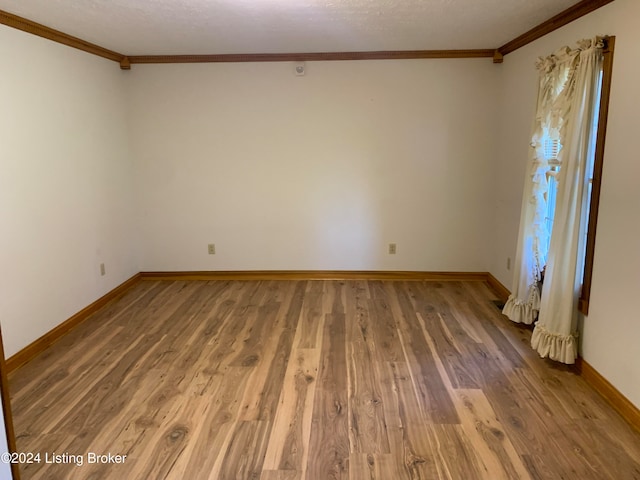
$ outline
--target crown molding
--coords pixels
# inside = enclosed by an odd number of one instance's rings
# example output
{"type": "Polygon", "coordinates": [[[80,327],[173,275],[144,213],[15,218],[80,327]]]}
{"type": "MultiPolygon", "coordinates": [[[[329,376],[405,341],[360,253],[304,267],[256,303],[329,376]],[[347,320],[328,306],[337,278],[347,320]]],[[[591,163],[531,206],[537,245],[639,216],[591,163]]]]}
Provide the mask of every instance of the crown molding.
{"type": "Polygon", "coordinates": [[[352,60],[378,60],[401,59],[425,59],[448,58],[481,58],[493,56],[495,50],[487,49],[472,49],[468,50],[418,50],[384,51],[334,52],[264,53],[242,54],[185,55],[159,55],[129,56],[128,59],[131,64],[194,63],[219,63],[242,62],[274,62],[297,61],[329,61],[352,60]]]}
{"type": "Polygon", "coordinates": [[[492,58],[494,63],[502,63],[504,56],[581,17],[615,0],[583,0],[498,48],[458,50],[410,50],[388,51],[332,52],[227,54],[199,55],[151,55],[129,56],[110,50],[16,15],[0,10],[0,23],[16,29],[42,37],[119,63],[122,70],[129,70],[132,64],[199,63],[244,62],[324,61],[357,60],[427,59],[458,58],[492,58]]]}
{"type": "Polygon", "coordinates": [[[507,43],[497,49],[497,52],[504,56],[536,40],[569,23],[598,9],[603,6],[613,2],[615,0],[583,0],[572,6],[507,43]]]}
{"type": "Polygon", "coordinates": [[[13,28],[59,43],[102,57],[119,63],[125,58],[125,55],[107,49],[81,39],[13,14],[0,10],[0,23],[13,28]]]}

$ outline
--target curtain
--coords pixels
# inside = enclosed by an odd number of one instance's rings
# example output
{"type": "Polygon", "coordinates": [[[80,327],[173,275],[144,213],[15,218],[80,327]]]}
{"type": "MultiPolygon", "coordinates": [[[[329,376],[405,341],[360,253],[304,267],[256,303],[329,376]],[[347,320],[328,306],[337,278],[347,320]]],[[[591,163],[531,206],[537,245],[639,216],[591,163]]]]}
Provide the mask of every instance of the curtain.
{"type": "Polygon", "coordinates": [[[539,85],[533,131],[529,152],[529,167],[526,175],[522,206],[518,244],[514,266],[514,281],[512,292],[503,309],[503,313],[515,323],[533,324],[537,317],[540,305],[540,295],[539,284],[547,259],[549,233],[545,224],[547,209],[546,195],[548,187],[546,174],[549,170],[549,163],[545,153],[545,140],[559,140],[559,117],[556,111],[558,97],[562,92],[572,65],[579,52],[571,50],[567,46],[546,58],[537,60],[536,66],[539,72],[539,85]]]}
{"type": "Polygon", "coordinates": [[[558,181],[558,188],[555,213],[538,319],[532,335],[532,346],[541,356],[569,364],[574,363],[577,356],[577,341],[578,301],[582,284],[584,261],[583,254],[587,222],[588,200],[587,187],[592,170],[595,144],[593,136],[593,124],[597,120],[603,57],[601,40],[596,39],[581,42],[574,60],[565,86],[555,102],[555,120],[558,125],[562,148],[559,158],[561,165],[558,181]]]}
{"type": "Polygon", "coordinates": [[[596,39],[581,41],[576,49],[564,47],[548,57],[539,60],[536,64],[539,71],[539,89],[521,213],[521,218],[512,292],[502,312],[514,322],[531,324],[537,321],[532,338],[532,346],[543,356],[567,363],[573,363],[577,355],[576,341],[577,303],[581,286],[582,259],[579,254],[586,224],[586,187],[591,170],[588,168],[593,146],[591,139],[592,126],[597,110],[598,85],[602,62],[602,42],[596,39]],[[547,173],[550,167],[545,152],[545,141],[558,141],[560,148],[558,158],[561,168],[557,178],[558,182],[555,214],[550,242],[545,220],[547,212],[547,173]],[[544,272],[544,287],[540,293],[541,272],[544,272]]]}

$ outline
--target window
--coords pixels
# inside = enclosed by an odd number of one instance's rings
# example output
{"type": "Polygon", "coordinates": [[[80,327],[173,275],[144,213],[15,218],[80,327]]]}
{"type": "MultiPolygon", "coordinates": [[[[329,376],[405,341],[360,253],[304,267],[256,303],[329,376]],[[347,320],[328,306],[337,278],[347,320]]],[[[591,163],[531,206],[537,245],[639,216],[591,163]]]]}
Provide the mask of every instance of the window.
{"type": "Polygon", "coordinates": [[[603,165],[608,112],[611,85],[615,38],[614,36],[605,38],[603,68],[601,74],[598,115],[596,132],[593,138],[593,147],[594,151],[592,175],[587,189],[588,193],[588,224],[584,252],[584,264],[582,288],[578,304],[579,311],[586,315],[588,314],[595,246],[597,221],[603,165]]]}
{"type": "MultiPolygon", "coordinates": [[[[598,83],[598,90],[596,100],[596,110],[591,128],[589,163],[587,167],[587,174],[584,203],[584,237],[579,252],[580,260],[579,264],[583,264],[582,275],[582,288],[578,305],[579,311],[586,315],[588,314],[590,293],[595,246],[596,227],[602,174],[604,147],[612,70],[613,50],[615,37],[608,37],[604,51],[604,60],[598,83]]],[[[562,166],[558,157],[562,147],[559,141],[548,137],[544,139],[544,155],[549,164],[549,169],[546,175],[547,183],[547,192],[545,196],[547,207],[545,222],[548,234],[548,242],[550,242],[557,197],[558,177],[562,166]]]]}
{"type": "Polygon", "coordinates": [[[545,224],[548,235],[546,249],[548,252],[551,235],[557,197],[557,176],[559,172],[560,166],[558,159],[559,152],[561,148],[560,142],[556,139],[546,138],[544,141],[544,155],[550,167],[546,174],[547,186],[547,192],[545,195],[547,206],[545,218],[545,224]]]}

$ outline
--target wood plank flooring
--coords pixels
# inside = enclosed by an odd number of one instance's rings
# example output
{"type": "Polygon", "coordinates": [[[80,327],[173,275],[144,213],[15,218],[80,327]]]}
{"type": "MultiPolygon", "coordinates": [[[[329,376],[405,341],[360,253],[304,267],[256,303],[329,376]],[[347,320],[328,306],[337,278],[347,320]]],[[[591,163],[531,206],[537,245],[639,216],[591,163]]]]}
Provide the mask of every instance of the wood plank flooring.
{"type": "Polygon", "coordinates": [[[509,322],[492,303],[494,296],[484,282],[323,281],[143,281],[9,377],[19,452],[41,452],[41,462],[21,465],[22,479],[255,479],[259,480],[320,479],[438,480],[513,479],[640,479],[640,434],[632,429],[583,380],[568,369],[540,359],[529,346],[530,331],[509,322]],[[127,455],[124,463],[88,463],[90,453],[127,455]],[[45,463],[54,453],[83,462],[45,463]]]}

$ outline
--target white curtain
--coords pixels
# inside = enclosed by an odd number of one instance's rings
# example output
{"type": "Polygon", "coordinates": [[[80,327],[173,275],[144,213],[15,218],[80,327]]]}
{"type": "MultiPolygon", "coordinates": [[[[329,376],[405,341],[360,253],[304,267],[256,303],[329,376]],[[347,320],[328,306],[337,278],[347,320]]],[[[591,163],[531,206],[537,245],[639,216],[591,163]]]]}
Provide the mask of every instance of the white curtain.
{"type": "Polygon", "coordinates": [[[502,312],[515,323],[532,324],[537,318],[540,305],[540,297],[539,284],[542,272],[547,262],[547,254],[549,233],[545,223],[547,211],[546,193],[548,188],[546,173],[550,170],[548,159],[545,155],[545,140],[559,140],[558,116],[555,110],[558,98],[565,84],[572,64],[578,53],[567,48],[563,48],[547,58],[539,59],[536,65],[539,71],[539,89],[532,138],[529,151],[529,166],[526,175],[522,206],[518,244],[514,266],[514,283],[511,294],[502,312]]]}
{"type": "Polygon", "coordinates": [[[532,338],[532,346],[543,356],[566,363],[574,363],[577,353],[576,337],[577,303],[581,286],[582,259],[580,254],[586,223],[586,189],[593,146],[591,136],[593,122],[597,111],[597,99],[602,60],[602,42],[596,39],[581,41],[576,49],[565,47],[548,57],[537,62],[540,75],[538,100],[530,153],[530,163],[523,200],[513,290],[502,312],[513,321],[530,324],[538,318],[532,338]],[[548,234],[545,224],[548,160],[545,156],[544,141],[558,140],[561,147],[558,157],[561,166],[558,178],[556,206],[550,245],[547,252],[548,234]],[[546,265],[543,292],[538,286],[546,265]]]}
{"type": "Polygon", "coordinates": [[[574,363],[577,356],[577,330],[578,310],[577,306],[581,288],[584,263],[584,244],[586,237],[588,202],[587,186],[591,175],[595,144],[593,124],[597,121],[603,56],[603,43],[597,40],[582,41],[578,49],[579,53],[573,61],[565,87],[556,102],[559,121],[560,140],[563,146],[559,158],[561,166],[558,178],[558,192],[547,265],[540,306],[539,317],[532,336],[532,346],[541,356],[569,364],[574,363]]]}

